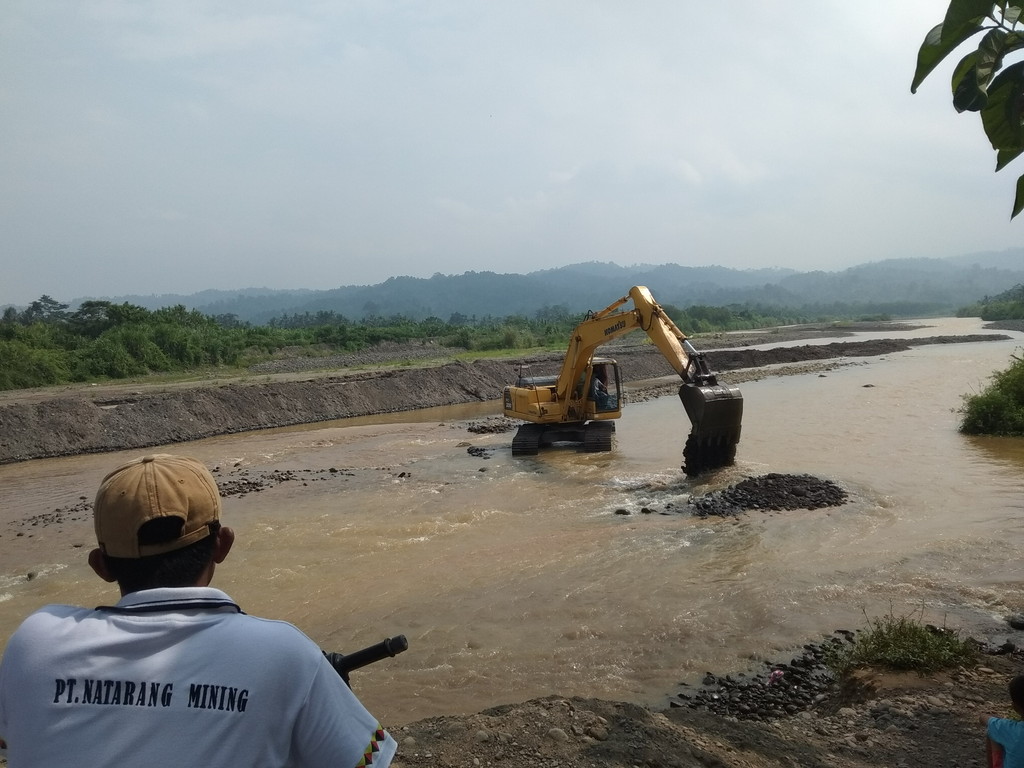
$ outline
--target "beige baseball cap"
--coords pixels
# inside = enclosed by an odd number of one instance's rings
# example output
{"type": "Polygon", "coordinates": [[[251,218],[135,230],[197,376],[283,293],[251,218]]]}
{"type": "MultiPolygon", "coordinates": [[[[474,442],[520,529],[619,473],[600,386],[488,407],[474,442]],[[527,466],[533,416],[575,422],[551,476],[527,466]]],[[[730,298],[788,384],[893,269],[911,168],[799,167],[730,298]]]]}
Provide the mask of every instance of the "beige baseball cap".
{"type": "Polygon", "coordinates": [[[201,540],[211,533],[209,524],[219,520],[221,511],[220,494],[213,476],[202,463],[191,457],[168,454],[156,454],[142,457],[122,465],[103,478],[94,503],[94,524],[99,547],[108,556],[122,558],[140,558],[172,551],[201,540]],[[148,521],[162,517],[177,517],[183,521],[181,535],[174,540],[141,546],[138,539],[139,529],[148,521]]]}

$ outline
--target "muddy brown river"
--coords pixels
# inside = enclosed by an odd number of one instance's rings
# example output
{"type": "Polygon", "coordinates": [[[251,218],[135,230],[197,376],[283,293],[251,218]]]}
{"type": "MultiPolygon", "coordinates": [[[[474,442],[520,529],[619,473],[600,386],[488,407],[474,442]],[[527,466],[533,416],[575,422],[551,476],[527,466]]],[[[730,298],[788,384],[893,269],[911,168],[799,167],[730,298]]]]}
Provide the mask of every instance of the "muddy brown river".
{"type": "MultiPolygon", "coordinates": [[[[611,454],[585,454],[559,447],[527,460],[510,456],[511,434],[471,435],[464,420],[498,412],[498,403],[229,436],[166,448],[200,457],[226,482],[291,469],[294,479],[225,501],[225,519],[238,533],[236,547],[214,580],[252,613],[293,621],[328,650],[352,651],[399,632],[410,639],[407,653],[353,673],[353,686],[370,708],[391,726],[437,714],[469,712],[547,694],[594,696],[662,705],[680,681],[698,682],[705,671],[738,672],[841,628],[857,629],[873,614],[917,612],[928,621],[991,637],[1024,639],[1005,625],[1004,616],[1024,609],[1024,439],[965,438],[956,431],[962,393],[978,391],[993,370],[1005,368],[1024,343],[1018,332],[1011,341],[927,346],[880,358],[852,359],[833,371],[744,382],[745,415],[737,465],[708,477],[688,480],[678,468],[689,423],[675,396],[629,405],[618,424],[616,446],[611,454]],[[768,472],[817,475],[841,485],[851,496],[847,505],[827,510],[745,514],[735,519],[696,519],[683,511],[687,497],[768,472]]],[[[104,472],[140,451],[0,465],[0,643],[26,614],[44,602],[107,603],[116,597],[84,564],[92,535],[88,509],[73,509],[91,496],[104,472]]],[[[981,333],[978,319],[943,319],[906,335],[981,333]]]]}

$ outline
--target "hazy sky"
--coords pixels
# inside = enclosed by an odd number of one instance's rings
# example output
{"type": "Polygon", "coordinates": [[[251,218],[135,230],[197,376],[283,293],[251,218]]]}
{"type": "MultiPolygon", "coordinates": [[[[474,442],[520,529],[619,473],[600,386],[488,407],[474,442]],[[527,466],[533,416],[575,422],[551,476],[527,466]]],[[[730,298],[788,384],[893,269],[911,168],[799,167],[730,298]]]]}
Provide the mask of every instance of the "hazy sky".
{"type": "Polygon", "coordinates": [[[583,261],[825,269],[902,256],[940,256],[1017,247],[1024,236],[1024,220],[1008,220],[1022,159],[998,174],[977,115],[957,115],[949,103],[949,62],[911,96],[909,89],[919,42],[945,12],[944,0],[743,0],[717,4],[688,0],[333,0],[266,2],[259,0],[5,0],[0,11],[0,301],[24,304],[46,292],[59,299],[252,287],[322,288],[379,282],[396,275],[460,274],[468,270],[523,273],[583,261]]]}

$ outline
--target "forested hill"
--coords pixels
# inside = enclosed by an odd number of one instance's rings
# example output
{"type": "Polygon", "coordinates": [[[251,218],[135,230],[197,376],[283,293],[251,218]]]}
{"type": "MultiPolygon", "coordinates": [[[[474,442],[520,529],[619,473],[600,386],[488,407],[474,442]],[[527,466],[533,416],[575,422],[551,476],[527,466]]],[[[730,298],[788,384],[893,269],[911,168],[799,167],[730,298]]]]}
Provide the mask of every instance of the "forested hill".
{"type": "Polygon", "coordinates": [[[234,291],[205,291],[192,295],[89,297],[129,303],[153,309],[180,304],[208,315],[231,315],[259,325],[284,315],[333,312],[353,320],[400,315],[417,321],[431,316],[447,320],[454,314],[478,318],[517,315],[533,317],[546,308],[559,308],[572,313],[601,309],[625,294],[632,285],[647,285],[660,303],[683,307],[695,305],[782,307],[816,313],[853,308],[860,312],[904,316],[954,313],[956,309],[1024,283],[1024,250],[1015,254],[984,254],[946,259],[900,259],[868,263],[836,272],[771,269],[738,270],[715,266],[689,267],[675,264],[622,266],[611,263],[589,262],[525,274],[476,272],[427,278],[395,277],[376,285],[295,291],[252,288],[234,291]]]}

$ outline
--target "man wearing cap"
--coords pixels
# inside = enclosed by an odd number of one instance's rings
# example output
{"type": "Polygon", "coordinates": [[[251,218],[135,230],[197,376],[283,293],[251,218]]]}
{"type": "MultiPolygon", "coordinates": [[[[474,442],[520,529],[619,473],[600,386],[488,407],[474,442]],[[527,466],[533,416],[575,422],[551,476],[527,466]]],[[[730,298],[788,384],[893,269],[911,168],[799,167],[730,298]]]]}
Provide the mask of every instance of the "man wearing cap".
{"type": "Polygon", "coordinates": [[[116,469],[103,480],[93,506],[98,547],[89,553],[90,566],[104,580],[118,583],[122,597],[116,605],[90,609],[51,604],[31,614],[11,638],[0,662],[0,735],[12,768],[63,765],[107,767],[120,764],[214,766],[389,766],[397,743],[365,709],[311,640],[290,624],[248,616],[225,593],[209,586],[216,566],[225,560],[235,538],[232,529],[220,526],[220,497],[214,478],[200,462],[188,457],[163,454],[140,458],[116,469]]]}

